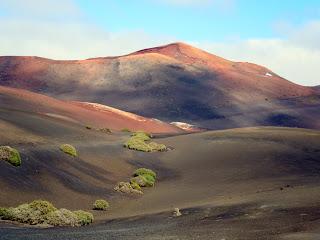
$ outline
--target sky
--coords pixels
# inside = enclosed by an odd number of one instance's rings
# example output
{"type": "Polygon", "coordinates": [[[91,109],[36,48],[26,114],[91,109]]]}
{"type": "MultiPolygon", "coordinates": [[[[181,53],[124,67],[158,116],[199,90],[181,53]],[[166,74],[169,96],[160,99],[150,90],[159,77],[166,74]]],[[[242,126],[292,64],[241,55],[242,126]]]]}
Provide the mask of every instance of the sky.
{"type": "Polygon", "coordinates": [[[17,55],[39,56],[55,59],[82,59],[126,54],[141,49],[179,41],[190,44],[225,58],[236,61],[253,62],[267,67],[278,74],[296,83],[309,86],[320,85],[320,0],[270,0],[266,1],[248,0],[90,0],[0,0],[0,56],[17,55]]]}

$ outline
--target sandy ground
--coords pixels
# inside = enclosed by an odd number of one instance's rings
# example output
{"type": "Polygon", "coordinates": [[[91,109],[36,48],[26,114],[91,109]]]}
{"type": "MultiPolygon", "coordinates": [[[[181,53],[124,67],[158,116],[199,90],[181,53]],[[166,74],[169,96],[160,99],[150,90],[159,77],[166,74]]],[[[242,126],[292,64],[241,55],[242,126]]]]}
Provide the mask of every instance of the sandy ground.
{"type": "Polygon", "coordinates": [[[85,129],[81,126],[59,119],[16,111],[0,110],[0,145],[12,145],[21,151],[23,164],[20,168],[14,168],[4,162],[0,162],[0,206],[12,206],[39,198],[50,200],[58,207],[89,210],[94,200],[98,198],[108,199],[112,207],[106,212],[94,212],[96,223],[90,226],[81,228],[57,228],[47,229],[27,228],[6,223],[0,223],[0,239],[168,239],[320,239],[320,131],[291,128],[245,128],[192,134],[160,138],[155,140],[173,147],[172,151],[161,153],[143,153],[123,149],[122,144],[129,136],[124,133],[104,134],[100,132],[85,129]],[[158,173],[159,179],[155,187],[146,190],[143,196],[124,196],[113,191],[113,186],[119,181],[128,180],[131,173],[138,167],[146,167],[154,169],[158,173]],[[71,143],[78,149],[79,157],[73,158],[61,153],[58,148],[61,143],[71,143]],[[172,212],[175,207],[181,208],[182,217],[172,218],[172,212]]]}

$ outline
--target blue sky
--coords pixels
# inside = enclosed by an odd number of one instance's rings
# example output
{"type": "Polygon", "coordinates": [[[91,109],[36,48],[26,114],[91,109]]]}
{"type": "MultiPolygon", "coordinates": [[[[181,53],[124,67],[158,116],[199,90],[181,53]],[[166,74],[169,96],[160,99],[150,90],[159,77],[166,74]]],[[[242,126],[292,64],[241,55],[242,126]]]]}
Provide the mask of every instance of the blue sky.
{"type": "Polygon", "coordinates": [[[151,34],[160,34],[172,36],[185,41],[218,41],[232,38],[271,37],[282,35],[276,31],[275,26],[280,23],[299,25],[314,19],[320,18],[320,0],[301,1],[297,0],[273,0],[265,1],[249,0],[227,1],[212,1],[212,3],[202,3],[206,1],[194,1],[190,3],[183,4],[183,1],[176,3],[168,1],[146,0],[114,1],[95,1],[94,5],[91,1],[79,0],[78,2],[81,9],[91,20],[105,28],[114,31],[121,31],[125,29],[132,29],[143,30],[151,34]]]}
{"type": "Polygon", "coordinates": [[[320,75],[318,71],[320,64],[320,0],[271,0],[267,1],[237,0],[91,0],[0,0],[0,55],[34,55],[56,59],[82,59],[94,57],[126,54],[133,51],[177,41],[185,42],[231,60],[252,62],[263,65],[286,78],[297,83],[307,85],[320,85],[320,75]]]}

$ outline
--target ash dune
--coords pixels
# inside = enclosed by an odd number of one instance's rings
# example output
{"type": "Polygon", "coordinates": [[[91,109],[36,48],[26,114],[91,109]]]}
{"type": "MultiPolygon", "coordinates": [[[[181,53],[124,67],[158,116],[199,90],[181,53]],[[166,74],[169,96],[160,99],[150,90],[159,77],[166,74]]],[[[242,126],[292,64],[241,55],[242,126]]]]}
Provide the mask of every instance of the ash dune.
{"type": "Polygon", "coordinates": [[[34,91],[69,100],[76,100],[103,104],[144,116],[171,122],[184,122],[206,128],[219,129],[260,125],[291,126],[311,128],[319,128],[319,101],[310,102],[301,100],[319,94],[316,88],[301,86],[282,78],[267,68],[249,63],[233,62],[219,57],[182,43],[176,43],[163,46],[139,51],[128,55],[116,57],[97,58],[77,61],[58,61],[34,57],[0,57],[0,84],[34,91]],[[311,111],[305,111],[300,108],[307,108],[311,111]],[[287,124],[285,118],[290,119],[287,124]],[[281,121],[276,120],[281,117],[281,121]]]}
{"type": "Polygon", "coordinates": [[[85,126],[87,125],[96,128],[109,128],[115,130],[119,130],[126,128],[137,131],[138,130],[142,130],[155,133],[177,133],[182,132],[182,130],[170,124],[154,119],[150,119],[103,105],[91,103],[58,100],[54,98],[24,90],[0,86],[0,107],[4,109],[23,111],[27,111],[31,113],[36,113],[45,116],[71,121],[71,122],[85,126]]]}
{"type": "Polygon", "coordinates": [[[109,199],[111,206],[110,210],[105,214],[94,213],[98,224],[82,229],[49,229],[45,230],[27,229],[18,229],[0,225],[0,232],[3,239],[17,239],[26,233],[29,239],[42,239],[46,234],[50,240],[54,236],[64,239],[66,233],[69,239],[80,239],[104,237],[110,239],[131,239],[137,236],[141,239],[159,238],[182,239],[193,239],[196,235],[202,239],[210,239],[218,237],[246,239],[279,239],[299,233],[300,239],[307,239],[309,234],[319,238],[319,176],[320,164],[319,160],[320,138],[319,131],[301,129],[279,128],[248,128],[209,132],[162,138],[156,140],[173,147],[174,151],[152,154],[123,150],[122,143],[128,136],[123,133],[108,135],[93,131],[88,131],[68,121],[46,118],[26,112],[13,112],[8,114],[7,110],[0,110],[0,116],[3,122],[0,126],[0,144],[6,144],[8,135],[12,136],[10,143],[22,152],[23,164],[19,169],[13,168],[8,164],[0,161],[0,185],[2,192],[0,199],[2,206],[11,206],[39,198],[45,198],[53,202],[59,207],[66,207],[70,209],[88,209],[96,198],[109,199]],[[160,179],[155,187],[147,190],[142,197],[125,196],[113,191],[113,187],[117,182],[127,178],[138,167],[146,167],[154,169],[160,179]],[[58,147],[62,139],[78,148],[79,157],[75,159],[60,152],[58,147]],[[173,207],[179,207],[183,215],[180,219],[171,218],[173,207]],[[21,132],[34,138],[18,139],[21,132]]]}

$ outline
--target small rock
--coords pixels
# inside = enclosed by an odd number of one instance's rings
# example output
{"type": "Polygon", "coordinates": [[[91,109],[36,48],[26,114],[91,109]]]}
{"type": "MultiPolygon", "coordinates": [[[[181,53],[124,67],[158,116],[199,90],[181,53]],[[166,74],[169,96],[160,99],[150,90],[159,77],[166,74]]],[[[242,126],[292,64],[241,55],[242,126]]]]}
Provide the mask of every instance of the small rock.
{"type": "Polygon", "coordinates": [[[182,215],[182,213],[181,213],[179,208],[174,208],[173,216],[176,217],[178,217],[182,215]]]}

